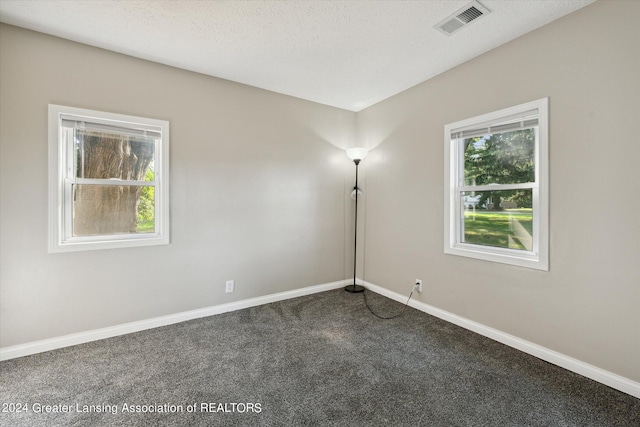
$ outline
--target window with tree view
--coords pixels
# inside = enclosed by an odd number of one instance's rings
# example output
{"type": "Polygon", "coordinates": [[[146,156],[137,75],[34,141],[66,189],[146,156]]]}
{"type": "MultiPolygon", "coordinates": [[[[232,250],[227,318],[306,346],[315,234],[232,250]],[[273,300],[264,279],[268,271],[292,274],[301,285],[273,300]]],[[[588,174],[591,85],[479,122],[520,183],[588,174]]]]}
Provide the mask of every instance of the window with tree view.
{"type": "Polygon", "coordinates": [[[50,241],[51,252],[163,244],[168,243],[168,123],[163,121],[50,105],[50,241]]]}
{"type": "Polygon", "coordinates": [[[453,254],[530,267],[544,270],[548,269],[547,182],[547,98],[445,126],[447,162],[448,169],[446,178],[448,187],[446,204],[448,212],[445,216],[445,252],[453,254]]]}

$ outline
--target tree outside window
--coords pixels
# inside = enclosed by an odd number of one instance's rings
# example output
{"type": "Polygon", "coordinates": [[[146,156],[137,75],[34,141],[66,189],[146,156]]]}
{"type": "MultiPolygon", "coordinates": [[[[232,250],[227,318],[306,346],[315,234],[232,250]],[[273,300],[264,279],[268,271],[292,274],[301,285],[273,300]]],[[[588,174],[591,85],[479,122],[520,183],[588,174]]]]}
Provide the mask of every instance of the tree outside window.
{"type": "Polygon", "coordinates": [[[548,98],[539,100],[450,124],[445,126],[445,181],[447,187],[445,205],[445,253],[529,267],[544,270],[548,269],[548,98]]]}
{"type": "Polygon", "coordinates": [[[50,248],[52,252],[161,244],[168,244],[168,122],[50,105],[50,223],[51,237],[50,248]]]}

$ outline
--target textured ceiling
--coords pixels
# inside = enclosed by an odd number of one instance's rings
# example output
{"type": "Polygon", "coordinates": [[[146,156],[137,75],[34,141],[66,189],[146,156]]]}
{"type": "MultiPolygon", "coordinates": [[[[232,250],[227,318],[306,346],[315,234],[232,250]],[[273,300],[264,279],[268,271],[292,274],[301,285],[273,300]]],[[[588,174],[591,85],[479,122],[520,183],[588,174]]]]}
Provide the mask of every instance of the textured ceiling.
{"type": "Polygon", "coordinates": [[[151,0],[33,1],[1,0],[0,5],[0,21],[141,58],[210,75],[349,110],[358,111],[430,78],[487,51],[589,4],[594,0],[479,0],[492,12],[451,36],[446,36],[434,29],[434,25],[471,1],[467,0],[389,1],[237,1],[151,0]]]}

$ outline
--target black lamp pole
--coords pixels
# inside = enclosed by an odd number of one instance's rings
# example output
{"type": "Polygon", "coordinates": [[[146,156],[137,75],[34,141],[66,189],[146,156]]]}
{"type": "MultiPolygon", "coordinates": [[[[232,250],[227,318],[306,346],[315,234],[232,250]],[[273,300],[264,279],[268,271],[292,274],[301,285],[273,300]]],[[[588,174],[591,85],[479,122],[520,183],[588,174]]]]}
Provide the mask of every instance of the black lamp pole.
{"type": "Polygon", "coordinates": [[[344,289],[348,292],[354,293],[363,292],[365,288],[362,286],[356,284],[356,265],[357,257],[356,259],[357,251],[357,220],[358,216],[357,212],[358,202],[358,166],[361,159],[353,159],[356,166],[355,192],[355,208],[354,241],[354,264],[353,285],[347,285],[344,289]]]}

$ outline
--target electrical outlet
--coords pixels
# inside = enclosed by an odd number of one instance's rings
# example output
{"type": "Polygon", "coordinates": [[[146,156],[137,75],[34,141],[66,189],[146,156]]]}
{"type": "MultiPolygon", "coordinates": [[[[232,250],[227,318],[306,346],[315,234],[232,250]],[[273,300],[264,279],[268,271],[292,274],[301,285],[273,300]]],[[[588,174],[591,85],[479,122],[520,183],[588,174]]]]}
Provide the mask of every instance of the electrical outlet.
{"type": "Polygon", "coordinates": [[[418,292],[422,292],[422,284],[423,284],[421,279],[416,279],[415,282],[415,287],[418,292]]]}
{"type": "Polygon", "coordinates": [[[226,293],[230,293],[234,291],[234,280],[227,280],[226,283],[226,293]]]}

